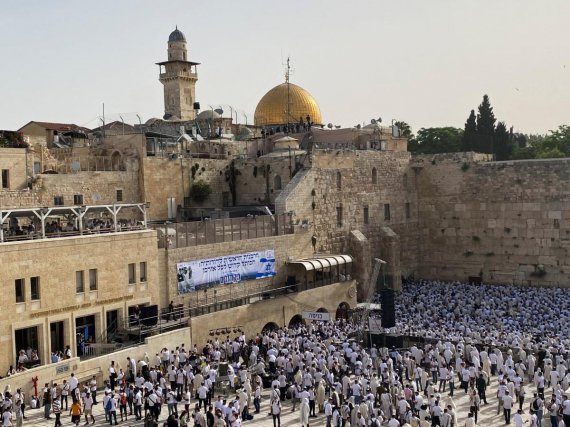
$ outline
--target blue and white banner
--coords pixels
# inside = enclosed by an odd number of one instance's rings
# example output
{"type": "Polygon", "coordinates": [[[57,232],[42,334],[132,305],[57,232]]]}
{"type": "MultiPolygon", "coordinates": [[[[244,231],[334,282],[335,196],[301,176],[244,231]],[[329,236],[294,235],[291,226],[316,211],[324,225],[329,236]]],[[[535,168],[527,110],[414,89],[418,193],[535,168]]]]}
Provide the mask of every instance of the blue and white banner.
{"type": "Polygon", "coordinates": [[[275,257],[274,250],[270,249],[268,250],[232,255],[180,263],[176,264],[177,272],[178,294],[183,294],[194,291],[203,290],[213,286],[232,283],[236,283],[242,281],[276,276],[275,265],[275,257]]]}

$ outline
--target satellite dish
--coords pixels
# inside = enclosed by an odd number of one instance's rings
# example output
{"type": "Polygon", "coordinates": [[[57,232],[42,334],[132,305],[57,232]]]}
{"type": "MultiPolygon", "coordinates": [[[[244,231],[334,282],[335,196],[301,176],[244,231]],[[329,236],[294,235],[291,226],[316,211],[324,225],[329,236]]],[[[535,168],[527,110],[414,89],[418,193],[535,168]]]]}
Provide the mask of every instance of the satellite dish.
{"type": "Polygon", "coordinates": [[[361,125],[359,123],[358,125],[357,123],[356,128],[360,130],[361,129],[361,125]]]}
{"type": "Polygon", "coordinates": [[[93,201],[95,202],[99,202],[101,199],[101,195],[98,193],[93,193],[92,198],[93,201]]]}
{"type": "Polygon", "coordinates": [[[333,124],[332,123],[328,123],[327,128],[332,129],[333,128],[333,124]]]}
{"type": "Polygon", "coordinates": [[[341,127],[341,125],[336,125],[335,127],[336,129],[340,129],[341,127]]]}
{"type": "Polygon", "coordinates": [[[374,124],[372,125],[377,124],[377,120],[376,119],[372,119],[371,122],[371,124],[374,124]]]}
{"type": "Polygon", "coordinates": [[[224,111],[223,109],[220,108],[213,110],[221,116],[223,115],[224,111]]]}

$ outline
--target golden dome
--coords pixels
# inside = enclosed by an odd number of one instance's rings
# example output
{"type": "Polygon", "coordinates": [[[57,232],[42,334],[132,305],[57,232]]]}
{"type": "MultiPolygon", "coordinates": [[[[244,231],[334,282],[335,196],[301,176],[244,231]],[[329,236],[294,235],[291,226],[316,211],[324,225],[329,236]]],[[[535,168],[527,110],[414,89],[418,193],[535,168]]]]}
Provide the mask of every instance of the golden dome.
{"type": "Polygon", "coordinates": [[[266,93],[259,102],[256,108],[254,117],[255,125],[261,126],[274,125],[280,125],[290,123],[298,123],[302,116],[304,122],[308,114],[312,123],[317,124],[323,124],[319,107],[314,98],[304,89],[292,83],[283,83],[273,88],[266,93]],[[288,85],[289,85],[290,115],[288,121],[287,114],[288,85]]]}

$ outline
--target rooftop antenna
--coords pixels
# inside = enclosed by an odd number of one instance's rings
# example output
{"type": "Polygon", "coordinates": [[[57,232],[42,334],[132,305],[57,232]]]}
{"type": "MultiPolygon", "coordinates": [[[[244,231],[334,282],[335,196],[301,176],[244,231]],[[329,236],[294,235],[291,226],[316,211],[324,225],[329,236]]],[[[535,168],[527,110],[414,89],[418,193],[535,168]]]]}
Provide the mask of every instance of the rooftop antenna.
{"type": "Polygon", "coordinates": [[[287,129],[286,133],[288,134],[289,132],[290,124],[291,110],[290,87],[290,76],[294,70],[291,69],[290,62],[290,58],[288,55],[287,59],[285,77],[285,81],[287,85],[287,107],[286,111],[287,121],[287,129]]]}

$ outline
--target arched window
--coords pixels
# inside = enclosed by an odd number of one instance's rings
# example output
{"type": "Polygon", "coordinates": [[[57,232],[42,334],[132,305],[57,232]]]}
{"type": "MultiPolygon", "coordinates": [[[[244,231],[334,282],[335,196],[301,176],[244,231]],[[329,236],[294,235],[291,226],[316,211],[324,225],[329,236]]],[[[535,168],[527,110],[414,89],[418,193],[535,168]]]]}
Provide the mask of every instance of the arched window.
{"type": "Polygon", "coordinates": [[[377,169],[374,167],[373,166],[372,173],[372,184],[377,184],[377,169]]]}
{"type": "Polygon", "coordinates": [[[274,189],[275,191],[282,190],[282,185],[281,178],[279,175],[275,175],[274,180],[274,189]]]}
{"type": "Polygon", "coordinates": [[[337,189],[339,189],[340,190],[342,186],[342,177],[340,172],[337,172],[336,179],[337,189]]]}

